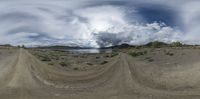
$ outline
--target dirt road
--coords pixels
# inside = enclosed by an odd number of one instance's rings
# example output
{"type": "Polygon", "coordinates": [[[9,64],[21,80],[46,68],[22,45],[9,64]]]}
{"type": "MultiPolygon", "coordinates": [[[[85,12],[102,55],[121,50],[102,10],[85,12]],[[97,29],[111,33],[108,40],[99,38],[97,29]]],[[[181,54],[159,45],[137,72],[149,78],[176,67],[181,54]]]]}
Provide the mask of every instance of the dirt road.
{"type": "Polygon", "coordinates": [[[67,72],[58,68],[50,67],[40,61],[26,50],[20,49],[13,54],[0,60],[0,99],[200,99],[200,91],[191,89],[185,90],[178,90],[163,88],[158,88],[162,86],[153,85],[157,83],[152,79],[153,75],[145,75],[145,72],[138,67],[141,65],[146,65],[143,63],[135,60],[131,57],[125,54],[121,53],[114,60],[114,61],[106,65],[99,69],[95,69],[90,71],[80,72],[67,72]]]}

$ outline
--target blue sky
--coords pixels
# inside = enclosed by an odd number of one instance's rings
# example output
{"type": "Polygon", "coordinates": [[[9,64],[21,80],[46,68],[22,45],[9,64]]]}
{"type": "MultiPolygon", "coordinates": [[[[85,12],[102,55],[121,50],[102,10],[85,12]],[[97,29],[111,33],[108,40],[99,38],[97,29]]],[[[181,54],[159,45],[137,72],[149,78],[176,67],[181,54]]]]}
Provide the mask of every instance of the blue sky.
{"type": "Polygon", "coordinates": [[[101,0],[103,1],[97,0],[42,0],[38,1],[34,0],[0,0],[0,44],[5,44],[9,43],[15,45],[21,45],[23,44],[27,46],[50,45],[67,45],[74,46],[97,47],[117,45],[119,44],[126,43],[134,45],[138,45],[143,44],[157,40],[169,43],[171,42],[178,41],[189,44],[200,44],[199,33],[200,29],[199,28],[200,25],[199,18],[200,7],[199,6],[200,2],[196,0],[147,0],[101,0]]]}

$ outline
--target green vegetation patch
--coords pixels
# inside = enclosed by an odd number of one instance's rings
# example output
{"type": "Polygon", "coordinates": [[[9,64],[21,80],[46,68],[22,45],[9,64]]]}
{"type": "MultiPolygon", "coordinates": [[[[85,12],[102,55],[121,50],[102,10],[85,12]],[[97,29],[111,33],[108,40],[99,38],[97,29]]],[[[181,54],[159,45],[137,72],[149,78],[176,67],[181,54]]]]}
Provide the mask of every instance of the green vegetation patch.
{"type": "Polygon", "coordinates": [[[109,62],[107,61],[103,61],[99,64],[103,65],[109,62]]]}
{"type": "Polygon", "coordinates": [[[59,64],[63,67],[67,67],[68,65],[68,64],[64,62],[60,62],[59,64]]]}
{"type": "Polygon", "coordinates": [[[163,42],[156,41],[152,42],[151,42],[143,46],[155,48],[160,48],[166,46],[167,46],[167,44],[163,42]]]}
{"type": "Polygon", "coordinates": [[[51,59],[47,56],[42,56],[41,59],[41,61],[51,61],[51,59]]]}
{"type": "Polygon", "coordinates": [[[149,62],[153,62],[155,60],[150,57],[146,57],[145,59],[149,62]]]}
{"type": "Polygon", "coordinates": [[[80,69],[78,67],[74,67],[74,68],[72,69],[76,71],[80,69]]]}
{"type": "Polygon", "coordinates": [[[168,53],[164,53],[169,56],[173,56],[174,54],[175,53],[167,52],[168,53]]]}
{"type": "Polygon", "coordinates": [[[130,54],[130,55],[134,57],[135,57],[147,54],[147,51],[133,51],[128,53],[130,54]]]}
{"type": "Polygon", "coordinates": [[[172,47],[182,47],[184,45],[180,42],[174,42],[169,45],[172,47]]]}

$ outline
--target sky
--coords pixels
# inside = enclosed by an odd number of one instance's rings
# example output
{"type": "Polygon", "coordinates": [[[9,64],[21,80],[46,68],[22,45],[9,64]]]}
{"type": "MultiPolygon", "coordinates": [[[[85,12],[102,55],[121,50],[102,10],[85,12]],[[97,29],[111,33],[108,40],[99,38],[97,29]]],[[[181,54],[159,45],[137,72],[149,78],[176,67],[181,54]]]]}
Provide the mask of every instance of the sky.
{"type": "Polygon", "coordinates": [[[108,0],[38,0],[40,1],[33,0],[0,0],[0,44],[24,45],[29,46],[37,46],[60,45],[72,46],[93,47],[97,48],[100,47],[106,47],[125,43],[133,45],[139,45],[154,41],[160,41],[168,43],[179,41],[183,43],[190,44],[200,44],[200,1],[196,0],[108,0]]]}

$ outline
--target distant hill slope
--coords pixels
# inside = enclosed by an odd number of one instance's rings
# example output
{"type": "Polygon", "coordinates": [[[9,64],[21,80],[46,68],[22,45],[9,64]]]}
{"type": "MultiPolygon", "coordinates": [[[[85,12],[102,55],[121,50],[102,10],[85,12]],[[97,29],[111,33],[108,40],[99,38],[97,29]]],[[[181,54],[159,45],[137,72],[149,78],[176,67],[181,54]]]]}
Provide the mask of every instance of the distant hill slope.
{"type": "Polygon", "coordinates": [[[44,46],[36,47],[34,48],[47,49],[91,49],[91,47],[85,47],[73,46],[74,47],[70,46],[64,46],[60,45],[56,45],[54,46],[44,46]]]}
{"type": "MultiPolygon", "coordinates": [[[[143,47],[150,47],[154,48],[167,47],[178,47],[191,46],[195,46],[193,45],[189,45],[183,44],[180,42],[174,42],[169,44],[167,43],[157,41],[151,42],[150,42],[146,44],[142,45],[132,45],[124,43],[120,45],[118,45],[107,47],[102,47],[98,49],[115,49],[120,48],[118,49],[124,48],[128,48],[143,47]]],[[[48,49],[95,49],[91,47],[87,47],[73,46],[68,46],[60,45],[57,45],[53,46],[43,46],[35,47],[33,48],[48,49]]]]}

